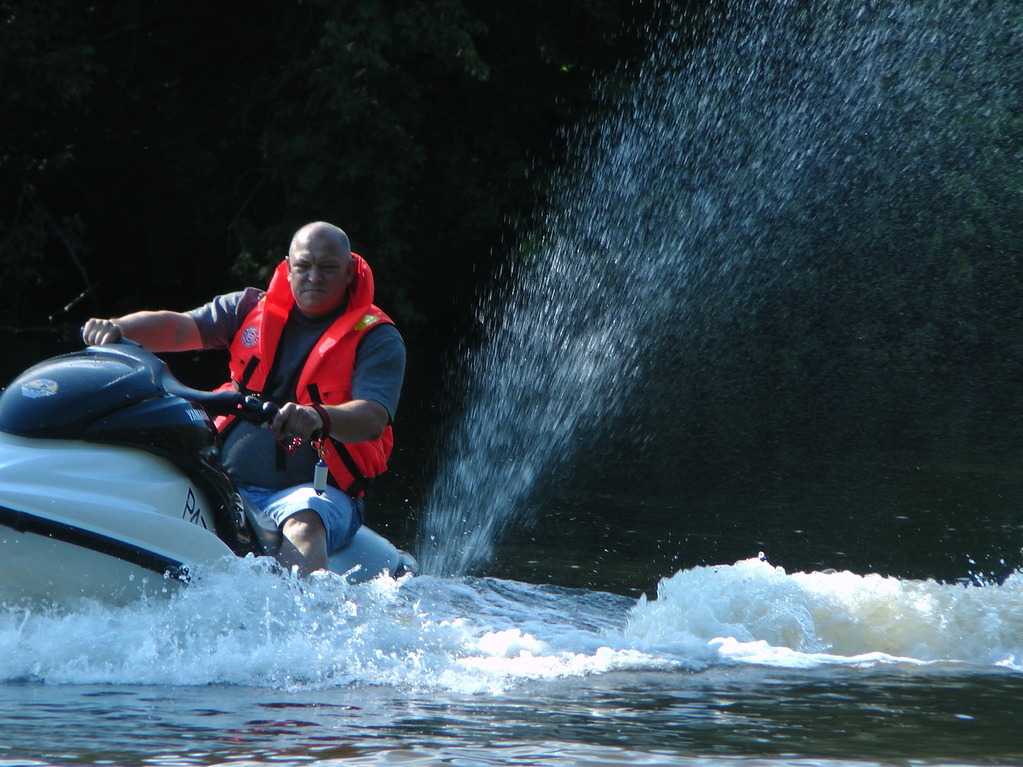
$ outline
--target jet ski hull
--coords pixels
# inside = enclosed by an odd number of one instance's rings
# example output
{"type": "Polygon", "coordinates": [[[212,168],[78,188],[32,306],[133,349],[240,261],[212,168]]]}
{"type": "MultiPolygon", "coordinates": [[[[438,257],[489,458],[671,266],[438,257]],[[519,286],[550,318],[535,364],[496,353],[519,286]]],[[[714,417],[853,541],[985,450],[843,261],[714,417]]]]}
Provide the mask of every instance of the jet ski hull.
{"type": "MultiPolygon", "coordinates": [[[[236,555],[216,534],[211,503],[206,494],[171,462],[146,450],[74,440],[27,438],[0,432],[0,604],[29,601],[61,603],[86,598],[121,604],[143,595],[170,591],[186,580],[189,565],[208,565],[236,555]]],[[[350,546],[330,558],[329,568],[358,582],[386,571],[395,574],[414,569],[414,560],[365,526],[358,531],[350,546]]],[[[265,537],[280,536],[272,522],[249,509],[250,522],[262,526],[265,537]]]]}
{"type": "MultiPolygon", "coordinates": [[[[13,514],[9,509],[0,509],[0,557],[3,561],[0,588],[0,602],[7,605],[24,604],[69,604],[86,598],[114,604],[128,603],[145,595],[172,591],[180,584],[186,570],[183,563],[167,559],[159,559],[145,551],[127,552],[116,544],[100,551],[102,543],[94,536],[87,537],[91,545],[70,542],[51,533],[19,531],[16,526],[7,526],[13,514]]],[[[18,513],[19,523],[24,521],[25,515],[18,513]]]]}
{"type": "Polygon", "coordinates": [[[43,440],[0,434],[0,600],[9,601],[29,597],[62,601],[70,597],[129,598],[149,584],[179,577],[187,564],[210,563],[232,554],[231,549],[212,533],[213,521],[207,497],[164,458],[135,449],[70,440],[43,440]]]}

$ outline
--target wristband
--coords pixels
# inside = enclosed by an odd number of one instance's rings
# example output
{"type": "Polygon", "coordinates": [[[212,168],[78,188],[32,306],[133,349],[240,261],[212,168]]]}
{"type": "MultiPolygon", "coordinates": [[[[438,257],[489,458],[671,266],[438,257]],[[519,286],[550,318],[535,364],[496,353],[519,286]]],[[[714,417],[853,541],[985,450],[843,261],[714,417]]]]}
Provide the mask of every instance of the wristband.
{"type": "Polygon", "coordinates": [[[317,412],[321,420],[321,438],[329,438],[331,433],[331,423],[329,415],[321,403],[315,402],[311,404],[311,405],[317,412]]]}

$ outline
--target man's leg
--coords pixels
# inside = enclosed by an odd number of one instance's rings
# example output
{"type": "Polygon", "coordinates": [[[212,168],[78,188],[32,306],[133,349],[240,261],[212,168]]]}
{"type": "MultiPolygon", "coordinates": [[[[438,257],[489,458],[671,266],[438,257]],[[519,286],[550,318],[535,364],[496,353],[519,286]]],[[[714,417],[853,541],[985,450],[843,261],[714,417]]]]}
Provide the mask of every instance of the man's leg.
{"type": "Polygon", "coordinates": [[[311,510],[305,510],[288,517],[281,527],[284,539],[276,556],[277,560],[288,569],[297,564],[300,577],[310,573],[327,567],[327,554],[326,531],[319,515],[311,510]]]}
{"type": "Polygon", "coordinates": [[[328,487],[324,494],[317,493],[310,484],[279,490],[271,490],[249,487],[239,488],[250,502],[270,517],[282,531],[283,539],[275,558],[285,567],[297,566],[300,576],[327,567],[329,553],[337,550],[348,544],[352,536],[361,524],[361,511],[355,501],[337,488],[328,487]]]}

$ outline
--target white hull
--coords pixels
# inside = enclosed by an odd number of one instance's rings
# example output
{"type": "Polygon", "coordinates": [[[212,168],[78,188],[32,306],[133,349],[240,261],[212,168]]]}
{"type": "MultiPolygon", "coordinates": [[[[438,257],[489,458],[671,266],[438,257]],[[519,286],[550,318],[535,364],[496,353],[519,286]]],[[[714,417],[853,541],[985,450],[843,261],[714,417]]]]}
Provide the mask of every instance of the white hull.
{"type": "MultiPolygon", "coordinates": [[[[39,601],[67,602],[83,598],[123,602],[176,587],[188,565],[212,563],[235,554],[215,534],[209,499],[169,461],[141,450],[69,440],[21,438],[0,432],[0,602],[39,601]]],[[[356,581],[372,578],[384,571],[399,572],[407,557],[384,538],[363,526],[349,547],[331,557],[329,568],[356,581]]]]}
{"type": "Polygon", "coordinates": [[[69,440],[38,440],[0,434],[0,600],[48,597],[61,602],[73,597],[129,598],[154,582],[164,586],[164,572],[178,573],[183,565],[212,562],[233,554],[212,532],[213,520],[206,497],[168,461],[143,451],[69,440]]]}
{"type": "Polygon", "coordinates": [[[106,603],[121,604],[133,601],[145,595],[172,591],[181,584],[177,578],[162,575],[149,568],[133,564],[123,559],[34,533],[19,533],[10,529],[0,529],[0,554],[3,564],[0,570],[3,574],[0,584],[0,604],[68,604],[83,599],[95,599],[106,603]]]}
{"type": "Polygon", "coordinates": [[[358,529],[350,544],[345,548],[330,556],[328,562],[328,569],[339,574],[346,575],[351,582],[360,582],[371,579],[386,571],[392,575],[399,574],[411,564],[414,571],[416,565],[409,555],[399,550],[389,541],[364,525],[358,529]]]}

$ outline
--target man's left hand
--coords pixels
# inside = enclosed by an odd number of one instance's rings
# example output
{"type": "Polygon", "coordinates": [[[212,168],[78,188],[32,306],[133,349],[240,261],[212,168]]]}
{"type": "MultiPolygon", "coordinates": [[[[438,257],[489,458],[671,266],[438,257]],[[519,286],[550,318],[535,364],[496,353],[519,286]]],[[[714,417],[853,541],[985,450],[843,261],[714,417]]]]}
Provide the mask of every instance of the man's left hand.
{"type": "Polygon", "coordinates": [[[301,405],[293,402],[288,402],[282,406],[270,426],[277,439],[283,439],[295,436],[308,440],[322,428],[322,420],[319,414],[313,407],[301,405]]]}

